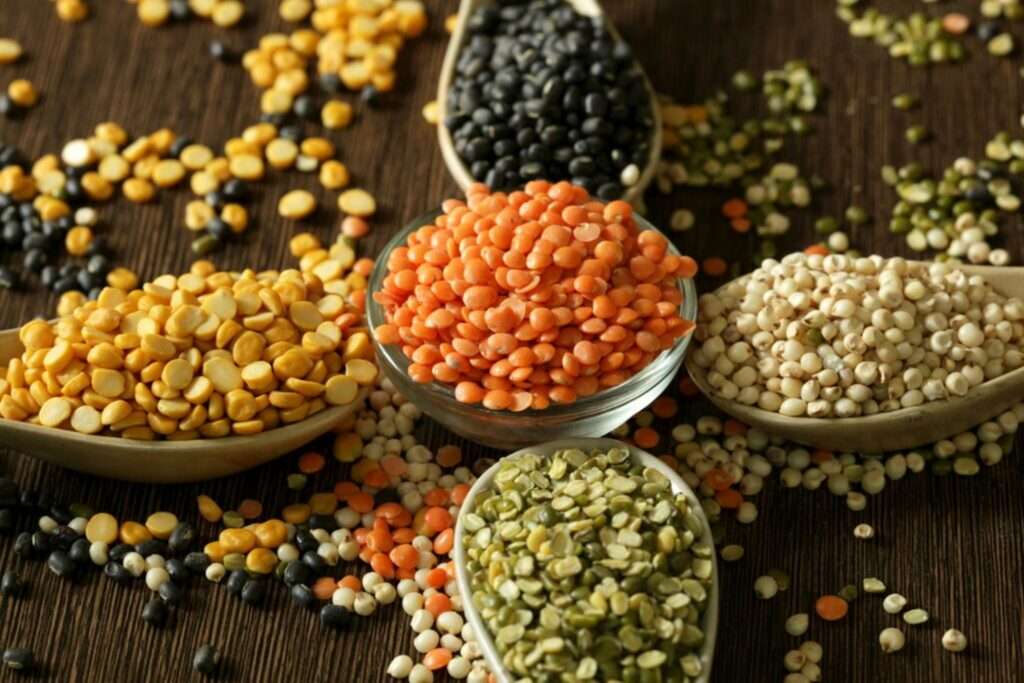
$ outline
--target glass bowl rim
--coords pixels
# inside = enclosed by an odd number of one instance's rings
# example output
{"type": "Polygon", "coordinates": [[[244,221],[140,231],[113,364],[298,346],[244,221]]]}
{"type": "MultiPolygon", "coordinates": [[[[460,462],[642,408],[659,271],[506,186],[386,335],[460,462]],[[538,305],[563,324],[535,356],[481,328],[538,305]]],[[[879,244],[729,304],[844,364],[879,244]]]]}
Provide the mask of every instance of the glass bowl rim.
{"type": "MultiPolygon", "coordinates": [[[[677,356],[678,368],[683,367],[682,356],[693,335],[693,328],[675,341],[673,345],[659,353],[648,365],[619,384],[597,392],[568,404],[553,404],[541,410],[529,409],[523,411],[493,410],[477,405],[460,402],[454,397],[454,387],[435,381],[423,384],[412,383],[441,407],[450,406],[459,412],[470,411],[496,419],[507,419],[511,416],[527,418],[568,418],[609,408],[607,402],[626,397],[639,386],[654,382],[663,377],[665,363],[677,356]]],[[[409,222],[386,243],[377,256],[369,279],[366,306],[366,318],[371,336],[378,325],[386,322],[383,307],[374,300],[373,295],[380,287],[387,272],[388,255],[397,247],[404,244],[411,233],[426,225],[444,212],[440,208],[423,213],[409,222]]],[[[406,373],[410,362],[398,344],[380,344],[374,336],[374,343],[380,363],[395,371],[406,373]]],[[[685,319],[696,323],[698,298],[695,282],[692,278],[676,278],[683,295],[679,314],[685,319]]],[[[639,214],[633,213],[639,231],[653,230],[665,239],[671,254],[682,255],[670,238],[639,214]]]]}

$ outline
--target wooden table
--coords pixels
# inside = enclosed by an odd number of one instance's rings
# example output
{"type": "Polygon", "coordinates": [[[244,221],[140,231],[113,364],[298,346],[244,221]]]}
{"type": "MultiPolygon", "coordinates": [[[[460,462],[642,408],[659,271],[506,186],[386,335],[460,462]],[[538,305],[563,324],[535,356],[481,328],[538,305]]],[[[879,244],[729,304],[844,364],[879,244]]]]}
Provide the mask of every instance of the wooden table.
{"type": "MultiPolygon", "coordinates": [[[[860,599],[841,624],[813,623],[809,636],[823,642],[825,680],[1002,683],[1024,679],[1024,553],[1021,461],[1011,459],[972,478],[917,476],[892,485],[859,515],[827,493],[768,491],[758,499],[762,518],[749,528],[730,523],[727,537],[748,549],[743,562],[722,567],[723,597],[715,680],[721,683],[780,681],[783,654],[797,643],[782,630],[788,614],[810,610],[815,596],[874,575],[932,613],[931,624],[912,629],[904,653],[882,657],[877,644],[878,631],[897,622],[882,611],[879,598],[860,599]],[[753,579],[774,567],[791,573],[794,588],[769,602],[759,602],[752,592],[753,579]],[[957,657],[942,651],[938,639],[946,627],[959,626],[972,641],[968,652],[957,657]],[[860,521],[873,523],[880,537],[870,542],[855,541],[850,531],[860,521]]],[[[878,180],[881,164],[919,160],[937,171],[961,154],[979,155],[991,133],[1017,127],[1022,93],[1017,60],[995,60],[972,38],[969,65],[918,71],[889,59],[881,48],[849,37],[829,1],[620,1],[606,3],[659,89],[681,100],[698,101],[725,83],[737,67],[759,71],[795,57],[809,60],[830,90],[824,114],[814,118],[818,133],[786,152],[807,174],[819,173],[837,188],[815,202],[820,213],[804,212],[783,244],[788,250],[808,244],[813,216],[839,213],[850,203],[864,205],[878,219],[851,234],[854,245],[868,252],[907,253],[885,228],[893,194],[878,180]],[[896,113],[887,102],[904,89],[917,92],[928,102],[920,112],[896,113]],[[924,122],[937,135],[934,143],[913,149],[902,140],[910,122],[924,122]]],[[[245,606],[224,591],[199,583],[165,629],[153,629],[139,618],[149,592],[140,585],[119,588],[95,573],[73,584],[13,557],[11,541],[0,542],[0,567],[17,567],[32,586],[26,598],[0,601],[0,647],[30,646],[44,665],[37,679],[57,681],[198,681],[190,671],[191,654],[202,642],[216,642],[228,660],[220,681],[384,681],[386,664],[399,652],[412,652],[408,618],[394,606],[342,633],[324,632],[313,613],[301,613],[280,589],[262,610],[245,606]]],[[[218,37],[241,49],[282,24],[270,0],[250,1],[253,17],[244,28],[226,32],[200,21],[156,30],[143,27],[124,1],[90,0],[94,17],[77,26],[60,23],[49,1],[9,0],[0,7],[0,35],[17,37],[30,52],[27,62],[0,68],[0,82],[27,75],[43,90],[43,102],[21,122],[0,121],[0,137],[34,155],[58,151],[67,138],[86,135],[99,121],[114,119],[138,134],[165,126],[218,146],[257,118],[258,94],[239,67],[217,63],[207,55],[207,42],[218,37]]],[[[428,0],[433,22],[429,34],[402,51],[400,86],[377,111],[361,109],[353,129],[331,134],[359,184],[373,191],[383,206],[363,247],[371,255],[394,230],[456,191],[419,109],[433,96],[445,40],[442,24],[454,1],[428,0]]],[[[46,490],[65,503],[81,500],[128,517],[166,508],[195,519],[195,495],[205,491],[229,507],[249,496],[261,498],[270,510],[291,499],[283,481],[295,464],[291,457],[238,477],[194,486],[154,487],[97,480],[8,453],[6,466],[21,485],[46,490]]],[[[309,176],[276,173],[257,198],[255,228],[216,257],[221,267],[289,266],[288,237],[310,227],[325,239],[333,239],[338,221],[333,201],[309,176]],[[276,199],[296,186],[313,189],[328,208],[316,223],[299,226],[276,217],[276,199]]],[[[147,277],[186,270],[191,260],[182,219],[187,191],[164,193],[159,203],[141,207],[122,201],[103,209],[101,233],[112,241],[120,261],[147,277]]],[[[716,211],[722,193],[684,192],[652,199],[650,217],[663,225],[674,207],[697,209],[699,226],[677,242],[689,254],[727,256],[748,266],[754,240],[732,234],[716,211]]],[[[7,327],[53,310],[54,298],[38,291],[0,294],[0,326],[7,327]]],[[[1007,246],[1018,260],[1024,255],[1019,222],[1011,221],[1007,246]]],[[[450,438],[424,421],[421,439],[436,447],[450,438]]],[[[2,681],[21,679],[0,669],[2,681]]],[[[317,481],[328,488],[332,473],[317,481]]]]}

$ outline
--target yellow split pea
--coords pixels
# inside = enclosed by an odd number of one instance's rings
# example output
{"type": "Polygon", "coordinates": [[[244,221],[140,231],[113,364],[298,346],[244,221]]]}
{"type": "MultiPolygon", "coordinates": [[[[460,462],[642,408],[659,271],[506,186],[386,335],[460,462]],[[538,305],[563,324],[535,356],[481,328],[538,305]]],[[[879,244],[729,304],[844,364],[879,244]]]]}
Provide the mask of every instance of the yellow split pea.
{"type": "Polygon", "coordinates": [[[340,210],[344,213],[349,215],[363,218],[373,215],[376,210],[376,202],[374,197],[365,190],[357,188],[353,188],[342,193],[338,199],[338,205],[340,210]]]}
{"type": "Polygon", "coordinates": [[[317,205],[316,198],[309,192],[301,189],[291,191],[285,194],[280,200],[278,206],[279,213],[282,217],[294,220],[298,220],[306,217],[313,213],[316,209],[317,205]]]}

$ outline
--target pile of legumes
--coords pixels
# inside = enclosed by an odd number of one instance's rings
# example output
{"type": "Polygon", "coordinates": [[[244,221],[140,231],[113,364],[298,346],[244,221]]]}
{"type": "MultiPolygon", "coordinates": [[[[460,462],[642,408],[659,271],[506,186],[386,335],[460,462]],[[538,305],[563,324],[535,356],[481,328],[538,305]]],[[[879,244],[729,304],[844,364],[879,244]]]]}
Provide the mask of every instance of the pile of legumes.
{"type": "Polygon", "coordinates": [[[452,133],[456,151],[473,178],[499,190],[514,187],[538,178],[570,179],[606,201],[621,197],[626,188],[636,183],[650,155],[653,118],[646,82],[628,45],[611,37],[603,18],[584,17],[562,0],[534,0],[528,3],[500,3],[478,9],[469,20],[467,41],[462,49],[447,100],[446,126],[452,133]]]}
{"type": "Polygon", "coordinates": [[[630,205],[618,199],[606,205],[592,199],[584,188],[565,182],[530,181],[523,191],[490,193],[482,184],[469,187],[466,201],[448,199],[435,221],[411,234],[406,244],[386,255],[389,274],[374,299],[385,308],[387,322],[373,331],[381,344],[399,344],[411,362],[407,371],[416,382],[452,385],[457,400],[496,410],[544,409],[552,403],[566,404],[624,382],[692,329],[692,323],[679,316],[682,293],[677,280],[697,273],[694,260],[672,253],[665,238],[653,230],[639,230],[630,205]]]}
{"type": "Polygon", "coordinates": [[[947,263],[920,264],[899,258],[826,256],[797,253],[778,261],[766,261],[746,279],[701,297],[698,336],[702,346],[694,351],[694,362],[708,370],[708,381],[722,397],[788,416],[849,417],[896,410],[963,395],[981,383],[1024,365],[1021,343],[1024,338],[1024,302],[997,294],[980,276],[969,276],[947,263]]]}
{"type": "Polygon", "coordinates": [[[548,457],[530,453],[503,459],[491,490],[482,492],[464,518],[466,558],[473,600],[492,636],[504,664],[514,677],[526,676],[535,681],[562,681],[567,673],[575,680],[692,680],[704,668],[697,652],[704,642],[703,621],[713,574],[712,547],[701,542],[702,520],[662,474],[644,466],[625,449],[613,448],[606,452],[566,449],[548,457]]]}
{"type": "Polygon", "coordinates": [[[359,2],[316,2],[288,0],[280,3],[279,14],[286,22],[299,23],[309,20],[311,28],[300,28],[290,34],[270,33],[261,38],[258,47],[245,53],[242,62],[254,84],[264,90],[260,106],[266,116],[293,113],[301,119],[320,117],[328,128],[337,111],[349,105],[339,100],[329,100],[318,110],[315,97],[309,92],[313,83],[309,77],[309,66],[316,70],[319,90],[328,96],[338,94],[343,88],[360,92],[364,102],[375,104],[381,93],[393,91],[397,80],[395,69],[399,51],[405,42],[422,34],[428,23],[425,7],[419,0],[366,0],[359,2]]]}
{"type": "Polygon", "coordinates": [[[329,406],[355,402],[362,386],[372,385],[377,373],[369,336],[361,326],[363,293],[347,296],[325,290],[322,279],[293,270],[237,273],[217,272],[208,262],[181,276],[165,275],[131,292],[114,287],[104,288],[95,301],[83,302],[53,324],[35,319],[18,333],[25,352],[10,361],[0,381],[0,415],[11,420],[29,420],[45,426],[67,428],[86,434],[107,433],[135,439],[190,439],[252,434],[301,420],[329,406]]]}

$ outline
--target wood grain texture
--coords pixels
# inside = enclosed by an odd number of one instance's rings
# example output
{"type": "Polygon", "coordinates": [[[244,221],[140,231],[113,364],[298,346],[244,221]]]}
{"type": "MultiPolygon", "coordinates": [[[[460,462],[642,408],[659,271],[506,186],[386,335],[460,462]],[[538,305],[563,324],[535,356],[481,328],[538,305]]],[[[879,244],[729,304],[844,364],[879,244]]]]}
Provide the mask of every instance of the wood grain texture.
{"type": "MultiPolygon", "coordinates": [[[[923,683],[1009,683],[1024,678],[1024,539],[1023,465],[1013,457],[971,479],[920,477],[893,484],[858,515],[827,493],[771,491],[760,497],[761,519],[751,527],[729,526],[728,538],[748,548],[742,563],[723,566],[722,620],[714,680],[723,683],[768,683],[783,679],[782,655],[797,643],[782,631],[787,615],[810,609],[815,596],[874,575],[934,615],[929,625],[913,629],[905,653],[882,657],[877,645],[877,632],[895,622],[873,597],[859,600],[841,624],[813,623],[809,636],[823,642],[825,681],[893,681],[923,683]],[[770,602],[756,601],[752,580],[773,567],[791,573],[794,588],[770,602]],[[941,650],[938,640],[946,626],[958,626],[972,639],[969,652],[955,657],[941,650]],[[860,521],[873,523],[880,537],[867,543],[854,540],[850,530],[860,521]]],[[[682,100],[700,100],[725,83],[736,68],[762,69],[803,57],[816,67],[831,92],[815,136],[790,146],[790,159],[830,180],[836,189],[816,202],[818,210],[836,214],[853,201],[868,208],[877,220],[851,233],[855,246],[885,253],[906,253],[882,221],[893,196],[877,179],[880,165],[918,159],[936,171],[960,154],[978,155],[992,132],[1016,127],[1022,99],[1016,61],[996,61],[972,40],[969,65],[920,71],[890,60],[880,48],[848,37],[829,0],[607,0],[610,16],[636,49],[657,88],[682,100]],[[906,89],[923,95],[929,105],[918,112],[896,113],[888,105],[889,97],[906,89]],[[914,149],[903,143],[903,129],[919,121],[935,132],[936,142],[914,149]]],[[[31,646],[45,667],[33,680],[71,682],[201,681],[188,667],[192,652],[203,642],[216,642],[227,658],[224,681],[327,681],[357,683],[384,681],[387,662],[398,652],[413,653],[407,619],[395,606],[341,634],[322,631],[313,613],[299,613],[278,589],[265,609],[246,608],[220,588],[196,587],[166,629],[151,629],[138,616],[149,593],[140,585],[118,588],[95,574],[73,585],[12,557],[10,541],[1,541],[0,567],[16,567],[32,585],[26,598],[0,601],[0,646],[31,646]]],[[[43,89],[44,101],[23,122],[0,122],[0,136],[36,156],[110,118],[139,133],[165,126],[218,146],[254,119],[259,95],[237,68],[208,59],[205,44],[217,36],[240,48],[281,23],[270,0],[249,0],[256,16],[241,30],[225,32],[200,21],[153,31],[138,24],[131,5],[115,0],[90,0],[94,16],[82,25],[62,25],[44,0],[4,0],[0,6],[0,35],[16,36],[30,52],[27,62],[0,68],[0,82],[27,75],[43,89]]],[[[332,135],[359,183],[377,194],[383,208],[364,247],[371,253],[399,226],[456,190],[419,108],[433,96],[444,47],[443,18],[456,7],[454,1],[430,0],[431,32],[402,53],[400,88],[378,111],[361,112],[353,129],[332,135]]],[[[22,485],[45,489],[63,501],[83,500],[126,517],[165,508],[194,516],[194,496],[206,491],[228,507],[255,495],[271,510],[294,498],[282,485],[294,462],[289,457],[242,476],[203,485],[164,487],[128,485],[81,476],[7,453],[5,467],[22,485]]],[[[118,203],[103,210],[104,229],[124,262],[148,277],[187,269],[189,235],[180,225],[187,193],[180,190],[147,207],[118,203]]],[[[288,265],[287,238],[301,228],[275,217],[276,198],[300,185],[316,192],[328,207],[310,227],[328,239],[338,223],[332,200],[311,178],[291,173],[261,187],[255,228],[216,259],[223,267],[288,265]]],[[[754,243],[731,235],[716,210],[722,194],[681,191],[668,198],[652,197],[650,217],[662,224],[679,205],[697,209],[700,226],[676,241],[689,254],[748,260],[754,243]]],[[[38,293],[0,294],[0,329],[52,310],[53,298],[38,293]]],[[[810,238],[810,211],[802,215],[784,245],[801,247],[810,238]]],[[[1024,257],[1019,223],[1013,222],[1006,242],[1016,261],[1024,257]]],[[[435,447],[449,437],[424,422],[420,436],[435,447]]],[[[0,669],[0,682],[23,679],[0,669]]],[[[976,2],[942,4],[976,10],[976,2]]]]}

